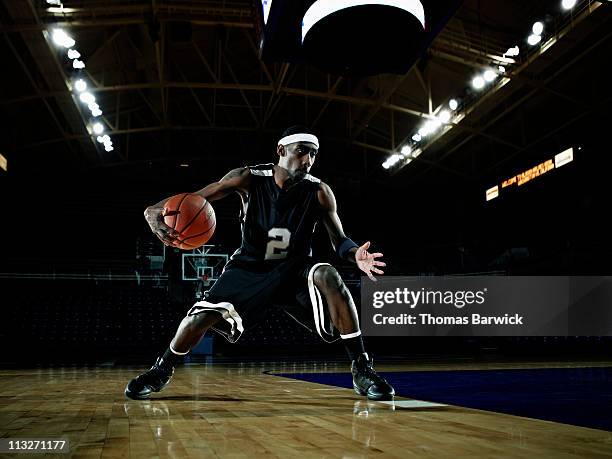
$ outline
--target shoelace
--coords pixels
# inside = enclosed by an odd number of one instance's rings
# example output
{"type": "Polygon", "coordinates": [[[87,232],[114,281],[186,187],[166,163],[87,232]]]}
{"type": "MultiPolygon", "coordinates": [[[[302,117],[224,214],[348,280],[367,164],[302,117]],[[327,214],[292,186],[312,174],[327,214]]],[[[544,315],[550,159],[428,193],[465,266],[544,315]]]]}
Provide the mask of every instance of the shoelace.
{"type": "Polygon", "coordinates": [[[148,375],[157,385],[162,384],[167,377],[171,375],[160,368],[156,365],[155,365],[148,371],[148,375]]]}
{"type": "Polygon", "coordinates": [[[372,379],[377,379],[385,383],[387,383],[387,381],[379,375],[377,373],[374,369],[373,366],[373,362],[371,361],[367,361],[365,365],[365,372],[364,370],[365,375],[366,375],[372,379]]]}

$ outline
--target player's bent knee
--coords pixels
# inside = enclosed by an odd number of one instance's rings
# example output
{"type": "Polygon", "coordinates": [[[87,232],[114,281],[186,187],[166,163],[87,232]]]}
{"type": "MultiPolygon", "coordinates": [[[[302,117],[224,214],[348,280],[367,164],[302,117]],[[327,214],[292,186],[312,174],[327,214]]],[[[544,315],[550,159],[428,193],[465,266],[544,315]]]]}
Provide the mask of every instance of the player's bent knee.
{"type": "Polygon", "coordinates": [[[190,328],[201,330],[205,330],[221,320],[222,320],[221,314],[215,311],[205,311],[197,314],[191,315],[187,315],[185,318],[190,328]]]}
{"type": "Polygon", "coordinates": [[[335,268],[329,265],[324,265],[319,267],[315,270],[313,279],[316,286],[321,289],[342,288],[343,282],[339,274],[335,268]]]}

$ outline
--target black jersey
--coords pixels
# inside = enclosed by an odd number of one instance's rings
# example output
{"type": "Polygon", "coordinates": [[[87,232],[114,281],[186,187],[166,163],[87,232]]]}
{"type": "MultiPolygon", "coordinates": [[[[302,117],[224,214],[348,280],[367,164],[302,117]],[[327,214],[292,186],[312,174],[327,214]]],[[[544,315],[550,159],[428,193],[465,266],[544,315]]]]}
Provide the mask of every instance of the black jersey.
{"type": "Polygon", "coordinates": [[[243,208],[241,213],[242,233],[242,244],[232,256],[231,260],[247,262],[269,262],[280,261],[295,257],[308,257],[311,253],[312,236],[317,223],[322,216],[323,210],[318,200],[317,193],[320,188],[320,180],[308,174],[301,180],[287,189],[281,189],[275,182],[273,164],[250,166],[251,177],[248,195],[241,194],[243,208]]]}

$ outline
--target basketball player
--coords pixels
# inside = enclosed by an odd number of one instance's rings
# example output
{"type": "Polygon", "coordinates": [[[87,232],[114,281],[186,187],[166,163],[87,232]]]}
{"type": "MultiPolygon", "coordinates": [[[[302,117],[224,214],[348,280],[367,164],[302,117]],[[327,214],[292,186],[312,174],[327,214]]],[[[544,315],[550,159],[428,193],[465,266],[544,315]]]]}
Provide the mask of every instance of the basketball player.
{"type": "MultiPolygon", "coordinates": [[[[311,258],[311,241],[315,225],[322,221],[328,232],[334,249],[341,258],[356,263],[358,268],[375,281],[373,274],[383,274],[385,263],[379,260],[382,254],[369,252],[370,241],[359,246],[345,235],[337,213],[335,197],[329,186],[309,174],[319,149],[318,138],[305,127],[294,126],[284,132],[277,145],[278,163],[234,169],[220,180],[196,192],[211,202],[237,191],[241,198],[242,243],[227,263],[221,276],[205,294],[204,300],[195,303],[181,323],[167,350],[149,370],[129,382],[125,390],[126,397],[145,400],[166,386],[172,377],[176,363],[196,345],[208,329],[214,330],[231,342],[236,342],[243,332],[264,316],[266,308],[277,307],[328,342],[341,339],[351,359],[354,390],[372,400],[388,400],[394,397],[394,389],[374,371],[372,360],[365,351],[361,335],[356,308],[350,293],[336,270],[328,263],[314,263],[311,258]]],[[[169,198],[146,209],[145,216],[152,230],[167,247],[177,244],[178,233],[164,223],[164,204],[169,198]]]]}

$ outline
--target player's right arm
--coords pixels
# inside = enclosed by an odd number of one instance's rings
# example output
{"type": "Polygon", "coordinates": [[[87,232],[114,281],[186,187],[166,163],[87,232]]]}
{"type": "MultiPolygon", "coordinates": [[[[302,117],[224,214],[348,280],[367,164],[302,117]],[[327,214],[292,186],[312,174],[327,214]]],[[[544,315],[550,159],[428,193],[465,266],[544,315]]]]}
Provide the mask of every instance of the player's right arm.
{"type": "MultiPolygon", "coordinates": [[[[211,202],[221,199],[236,191],[244,193],[248,193],[250,182],[251,173],[248,167],[233,169],[220,180],[212,183],[193,193],[199,195],[211,202]]],[[[171,196],[154,205],[146,208],[144,214],[146,220],[151,228],[152,232],[167,246],[171,246],[175,245],[179,233],[169,226],[164,223],[164,206],[171,196]]]]}

